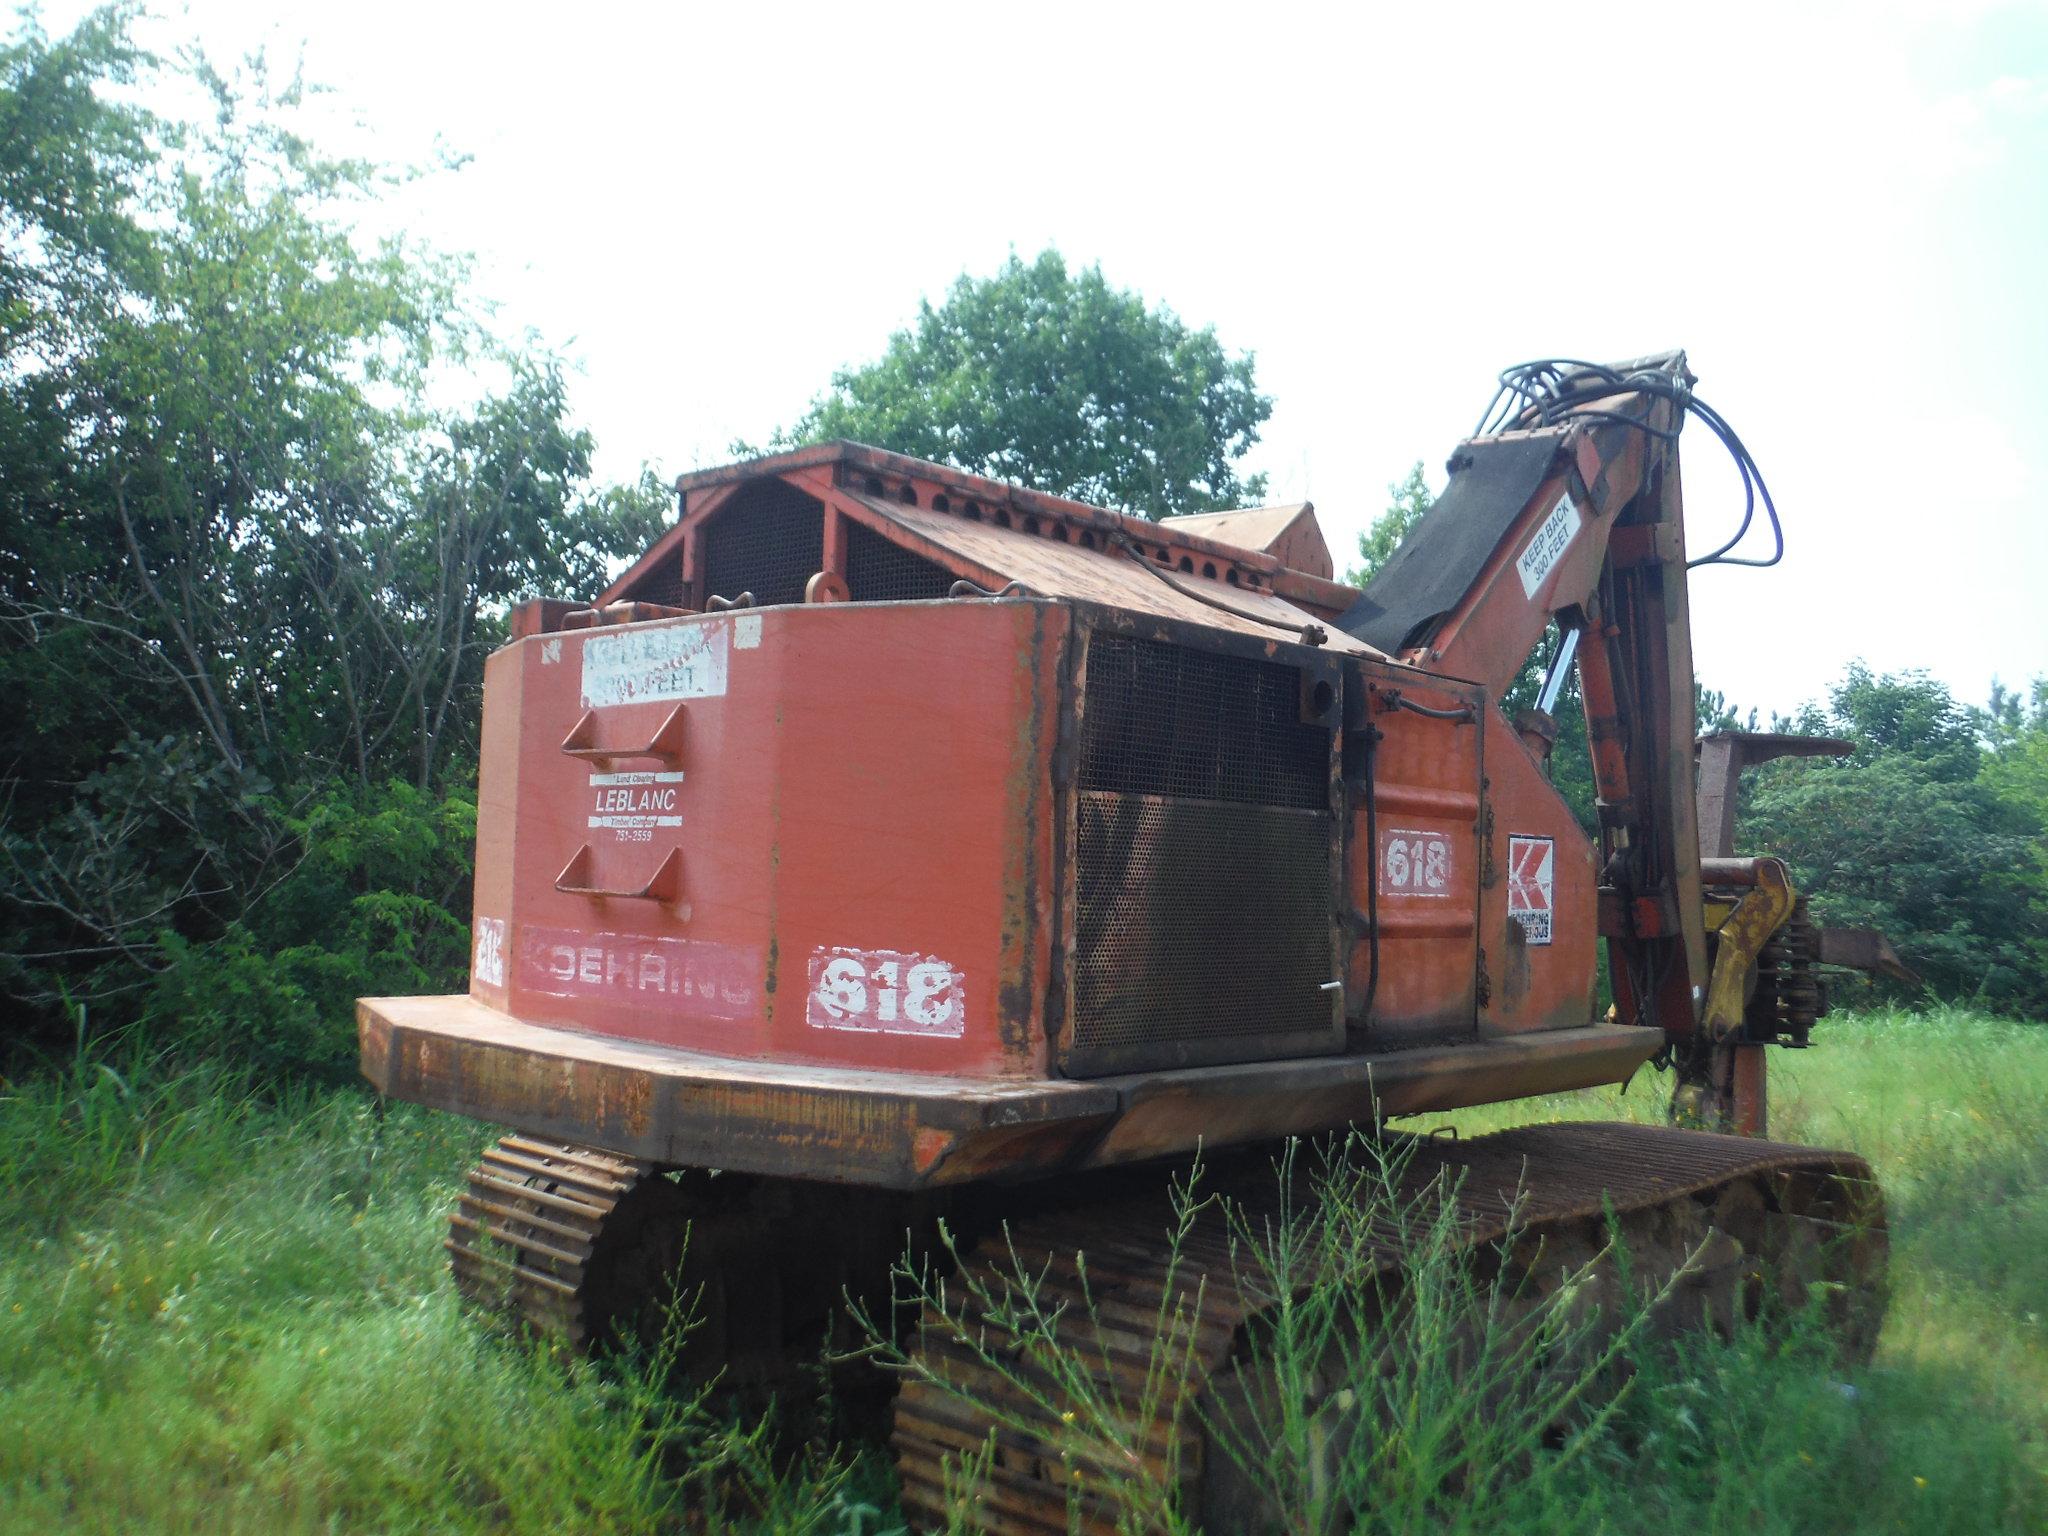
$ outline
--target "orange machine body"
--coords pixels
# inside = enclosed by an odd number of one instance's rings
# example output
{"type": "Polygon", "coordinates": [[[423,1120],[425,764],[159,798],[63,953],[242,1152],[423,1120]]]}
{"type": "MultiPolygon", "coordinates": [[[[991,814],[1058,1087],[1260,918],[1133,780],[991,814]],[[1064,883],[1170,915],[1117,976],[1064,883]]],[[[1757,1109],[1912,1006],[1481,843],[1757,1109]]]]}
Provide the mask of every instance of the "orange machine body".
{"type": "MultiPolygon", "coordinates": [[[[1061,732],[1088,729],[1070,702],[1087,694],[1087,661],[1105,614],[1087,604],[1020,598],[974,603],[796,605],[523,637],[489,660],[471,995],[524,1020],[722,1055],[948,1074],[1039,1075],[1095,1039],[1076,1012],[1078,859],[1068,843],[1083,812],[1056,781],[1061,732]]],[[[1343,920],[1367,908],[1366,882],[1379,870],[1380,971],[1374,1023],[1389,1044],[1587,1023],[1594,976],[1591,851],[1521,743],[1468,684],[1418,680],[1372,658],[1278,657],[1296,648],[1207,636],[1286,686],[1301,672],[1390,689],[1472,717],[1446,720],[1391,709],[1381,713],[1374,852],[1359,804],[1333,837],[1328,809],[1276,806],[1262,816],[1139,789],[1135,814],[1184,818],[1217,857],[1183,849],[1186,876],[1247,883],[1275,861],[1272,842],[1223,847],[1236,821],[1307,822],[1306,857],[1273,870],[1269,897],[1315,908],[1300,930],[1323,937],[1323,959],[1248,991],[1201,953],[1176,956],[1182,973],[1234,995],[1206,1005],[1226,1018],[1243,1009],[1293,1023],[1279,1049],[1240,1028],[1217,1045],[1155,1029],[1126,1053],[1165,1066],[1221,1055],[1334,1053],[1344,1048],[1343,999],[1368,987],[1369,943],[1343,920]],[[1541,837],[1550,899],[1581,915],[1530,946],[1525,922],[1509,914],[1514,837],[1541,837]],[[1291,893],[1286,877],[1318,867],[1317,844],[1341,848],[1316,891],[1291,893]]],[[[1335,697],[1325,723],[1302,723],[1323,772],[1310,793],[1342,805],[1335,697]]],[[[1161,925],[1199,890],[1161,881],[1153,898],[1161,925]]],[[[1133,640],[1114,626],[1106,632],[1121,662],[1133,640]]]]}
{"type": "MultiPolygon", "coordinates": [[[[1336,625],[1360,594],[1334,581],[1306,507],[1237,522],[1149,523],[846,444],[685,478],[679,523],[593,607],[529,603],[487,668],[470,997],[364,1001],[364,1069],[387,1092],[653,1159],[903,1186],[1109,1162],[1622,1078],[1658,1048],[1665,1032],[1593,1019],[1599,914],[1595,849],[1500,706],[1500,671],[1517,669],[1546,619],[1517,607],[1467,677],[1356,639],[1336,625]],[[1280,555],[1211,538],[1203,527],[1272,526],[1280,555]]],[[[1504,538],[1487,595],[1549,510],[1535,502],[1504,538]]],[[[1591,527],[1546,581],[1603,558],[1591,527]]]]}
{"type": "Polygon", "coordinates": [[[1058,674],[1070,617],[1058,604],[935,604],[919,614],[848,604],[780,607],[525,637],[488,662],[471,995],[525,1020],[726,1056],[968,1074],[1044,1074],[1049,1064],[1043,1034],[1026,1027],[1042,1011],[1050,979],[1051,757],[1058,674]],[[565,753],[561,744],[584,719],[590,743],[565,753]],[[657,752],[640,751],[666,728],[674,739],[657,752]]]}

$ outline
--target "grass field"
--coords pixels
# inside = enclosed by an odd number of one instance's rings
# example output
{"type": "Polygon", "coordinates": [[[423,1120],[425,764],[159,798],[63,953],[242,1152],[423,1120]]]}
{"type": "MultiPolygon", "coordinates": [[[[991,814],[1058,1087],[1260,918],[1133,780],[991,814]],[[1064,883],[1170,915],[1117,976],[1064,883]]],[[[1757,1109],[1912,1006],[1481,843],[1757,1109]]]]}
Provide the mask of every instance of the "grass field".
{"type": "MultiPolygon", "coordinates": [[[[337,1091],[268,1098],[221,1072],[167,1076],[86,1063],[7,1085],[0,1114],[0,1531],[814,1531],[866,1536],[896,1528],[887,1464],[869,1448],[775,1455],[753,1426],[720,1422],[634,1373],[568,1368],[457,1308],[441,1260],[444,1208],[488,1132],[466,1123],[337,1091]]],[[[1360,1529],[1774,1532],[2036,1532],[2048,1523],[2048,1030],[1950,1011],[1829,1020],[1814,1052],[1774,1057],[1774,1134],[1858,1150],[1876,1163],[1892,1206],[1894,1297],[1874,1365],[1847,1373],[1808,1345],[1770,1356],[1743,1339],[1646,1368],[1617,1419],[1576,1457],[1487,1502],[1367,1512],[1360,1529]]],[[[1546,1117],[1660,1117],[1663,1083],[1647,1076],[1632,1087],[1451,1116],[1465,1133],[1546,1117]]]]}

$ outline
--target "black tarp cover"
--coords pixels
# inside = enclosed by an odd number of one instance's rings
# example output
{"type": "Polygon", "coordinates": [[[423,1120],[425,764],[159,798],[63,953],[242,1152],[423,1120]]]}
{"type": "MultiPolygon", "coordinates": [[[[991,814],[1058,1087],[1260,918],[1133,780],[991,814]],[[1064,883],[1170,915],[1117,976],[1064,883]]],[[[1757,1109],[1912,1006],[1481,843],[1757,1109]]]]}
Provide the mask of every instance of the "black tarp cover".
{"type": "Polygon", "coordinates": [[[1393,654],[1418,641],[1432,622],[1458,604],[1471,587],[1514,521],[1550,472],[1564,434],[1544,435],[1472,443],[1461,449],[1448,484],[1352,606],[1336,621],[1338,629],[1387,653],[1393,654]]]}

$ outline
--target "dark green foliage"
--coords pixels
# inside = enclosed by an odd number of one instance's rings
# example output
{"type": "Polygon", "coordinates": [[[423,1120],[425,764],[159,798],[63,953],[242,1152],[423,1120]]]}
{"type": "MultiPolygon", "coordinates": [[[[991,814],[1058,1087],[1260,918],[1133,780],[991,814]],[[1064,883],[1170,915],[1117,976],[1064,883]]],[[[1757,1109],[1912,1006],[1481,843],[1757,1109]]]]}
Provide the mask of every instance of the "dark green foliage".
{"type": "Polygon", "coordinates": [[[1866,765],[1889,757],[1916,762],[1925,777],[1945,783],[1968,783],[1977,777],[1985,756],[1977,722],[1971,711],[1954,700],[1947,688],[1921,672],[1875,676],[1860,661],[1847,667],[1841,682],[1831,690],[1827,708],[1811,703],[1799,712],[1800,729],[1811,732],[1833,731],[1856,742],[1855,762],[1866,765]]]}
{"type": "Polygon", "coordinates": [[[1388,487],[1391,500],[1389,506],[1359,537],[1359,560],[1343,574],[1342,579],[1349,584],[1362,587],[1378,572],[1420,520],[1433,501],[1426,482],[1423,463],[1418,460],[1403,480],[1388,487]]]}
{"type": "Polygon", "coordinates": [[[848,438],[1094,503],[1156,517],[1253,505],[1264,493],[1264,476],[1241,476],[1235,466],[1256,442],[1272,403],[1255,388],[1252,356],[1227,354],[1211,329],[1192,330],[1166,308],[1148,308],[1138,294],[1111,288],[1097,266],[1072,274],[1058,252],[1048,249],[1027,264],[1013,253],[992,278],[959,277],[940,306],[924,303],[913,326],[892,336],[880,360],[841,372],[784,441],[801,442],[848,438]]]}
{"type": "Polygon", "coordinates": [[[1997,798],[2015,822],[2035,829],[2023,878],[2033,932],[2048,945],[2048,679],[2035,679],[2026,700],[1996,685],[1982,724],[1989,748],[1979,771],[1979,782],[1997,798]]]}
{"type": "Polygon", "coordinates": [[[650,478],[619,488],[592,484],[589,435],[571,425],[560,363],[545,353],[501,349],[469,319],[462,263],[407,243],[366,238],[353,217],[379,185],[379,167],[322,157],[291,130],[300,86],[275,87],[258,63],[232,81],[200,62],[168,69],[130,45],[131,11],[108,9],[56,42],[29,28],[0,57],[0,689],[15,705],[0,757],[0,982],[35,1032],[64,1034],[81,1004],[99,1028],[144,1021],[193,1050],[237,1052],[267,1068],[343,1065],[352,995],[459,982],[466,946],[468,823],[482,664],[517,596],[592,593],[618,558],[640,550],[662,523],[668,497],[650,478]],[[211,110],[174,123],[125,105],[124,85],[198,90],[211,110]],[[494,382],[455,407],[460,376],[494,382]]]}
{"type": "Polygon", "coordinates": [[[466,904],[475,835],[474,790],[463,784],[433,794],[397,780],[363,791],[340,785],[328,789],[304,814],[288,818],[288,829],[305,854],[266,896],[206,943],[190,943],[170,931],[160,935],[161,960],[140,1010],[149,1038],[182,1040],[191,1050],[235,1060],[269,1077],[298,1069],[341,1081],[355,1078],[357,1054],[353,1003],[358,996],[461,991],[467,982],[469,927],[466,904]]]}
{"type": "Polygon", "coordinates": [[[2043,722],[2012,709],[2001,719],[1975,715],[1926,674],[1876,675],[1857,663],[1832,692],[1828,706],[1810,705],[1788,726],[1805,732],[1846,736],[1857,743],[1853,757],[1781,761],[1756,772],[1744,800],[1740,839],[1743,847],[1785,856],[1824,921],[1882,929],[1936,996],[1993,1003],[2038,1017],[2048,1010],[2048,883],[2043,880],[2043,806],[2039,793],[2043,722]]]}

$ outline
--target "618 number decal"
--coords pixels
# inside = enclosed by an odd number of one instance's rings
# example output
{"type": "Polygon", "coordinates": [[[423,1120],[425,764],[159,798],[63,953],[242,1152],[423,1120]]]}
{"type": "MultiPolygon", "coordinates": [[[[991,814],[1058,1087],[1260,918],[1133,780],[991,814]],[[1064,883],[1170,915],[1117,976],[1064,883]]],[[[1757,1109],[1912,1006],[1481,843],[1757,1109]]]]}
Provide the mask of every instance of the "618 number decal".
{"type": "Polygon", "coordinates": [[[812,1027],[852,1031],[950,1037],[963,1035],[965,1016],[964,977],[949,964],[931,956],[916,953],[821,946],[810,956],[807,1018],[812,1027]]]}
{"type": "Polygon", "coordinates": [[[1445,897],[1451,895],[1452,869],[1452,843],[1445,833],[1384,827],[1381,831],[1379,886],[1382,895],[1411,895],[1445,897]]]}

